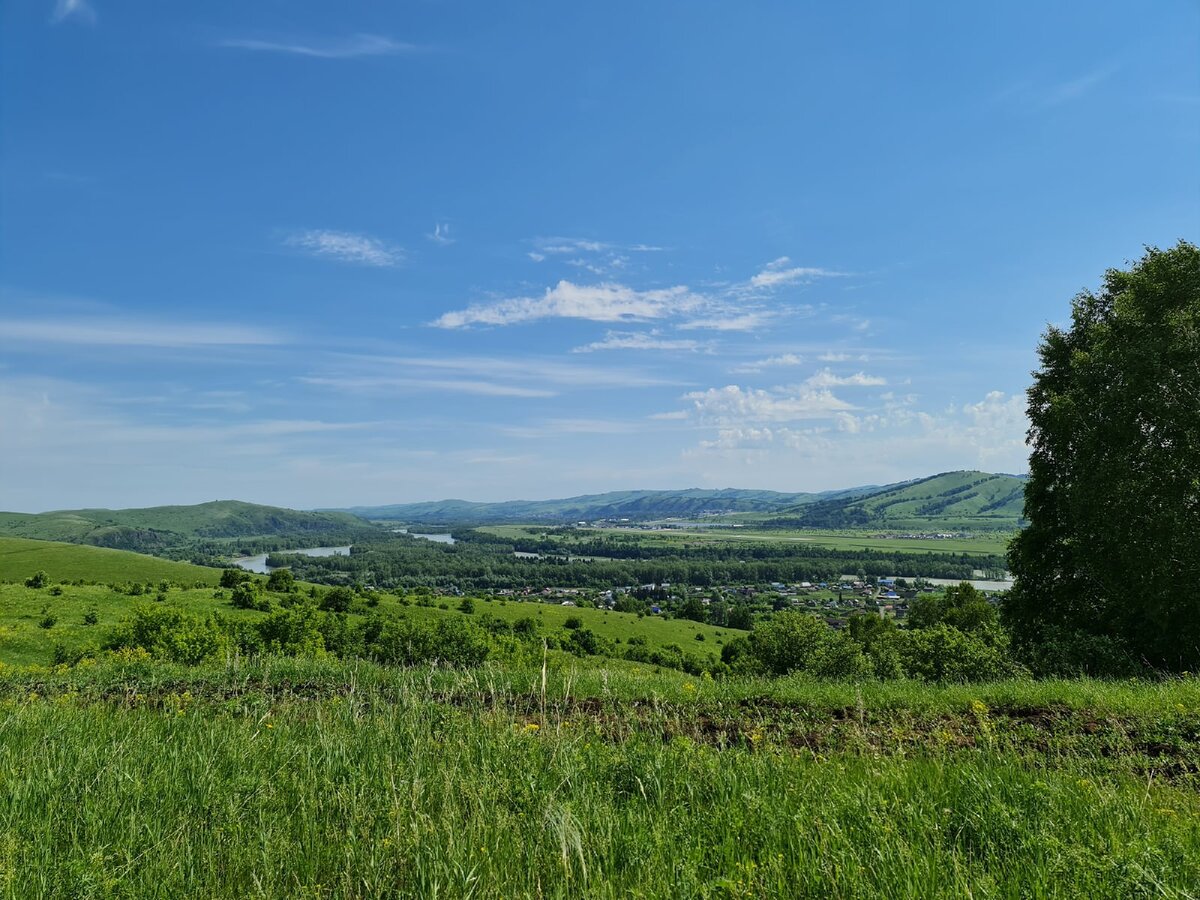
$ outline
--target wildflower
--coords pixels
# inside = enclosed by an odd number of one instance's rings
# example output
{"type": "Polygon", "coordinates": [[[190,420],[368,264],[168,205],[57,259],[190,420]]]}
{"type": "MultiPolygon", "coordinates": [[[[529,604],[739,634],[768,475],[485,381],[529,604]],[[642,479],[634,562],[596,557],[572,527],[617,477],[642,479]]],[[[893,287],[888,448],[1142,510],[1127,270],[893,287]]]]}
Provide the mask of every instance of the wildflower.
{"type": "Polygon", "coordinates": [[[695,686],[693,682],[688,682],[683,685],[683,688],[685,691],[692,692],[695,690],[695,686]]]}
{"type": "Polygon", "coordinates": [[[531,723],[525,724],[525,732],[537,732],[541,727],[536,723],[531,723]]]}

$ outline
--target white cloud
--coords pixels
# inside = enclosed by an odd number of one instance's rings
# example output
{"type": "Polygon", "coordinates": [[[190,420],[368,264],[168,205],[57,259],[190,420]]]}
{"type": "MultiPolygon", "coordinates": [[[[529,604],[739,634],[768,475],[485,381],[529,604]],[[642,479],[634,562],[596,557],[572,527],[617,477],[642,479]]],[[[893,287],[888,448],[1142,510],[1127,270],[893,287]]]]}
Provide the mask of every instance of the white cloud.
{"type": "Polygon", "coordinates": [[[89,24],[94,24],[97,18],[94,10],[88,0],[56,0],[55,8],[50,21],[55,25],[69,20],[89,24]]]}
{"type": "Polygon", "coordinates": [[[170,322],[125,319],[113,317],[0,320],[0,338],[33,343],[53,343],[98,346],[146,346],[176,348],[230,345],[263,345],[284,343],[285,338],[279,333],[243,326],[204,323],[170,322]]]}
{"type": "MultiPolygon", "coordinates": [[[[707,454],[713,457],[722,483],[728,482],[730,466],[750,465],[754,472],[780,475],[801,469],[825,485],[894,481],[932,472],[971,468],[993,471],[1021,472],[1027,470],[1028,452],[1024,436],[1027,426],[1023,397],[991,391],[982,401],[953,406],[937,414],[900,407],[894,397],[882,412],[858,414],[848,410],[836,410],[813,426],[797,429],[773,417],[775,394],[761,392],[753,399],[766,405],[760,410],[742,400],[730,405],[733,415],[711,417],[711,424],[718,426],[715,435],[685,455],[698,459],[707,454]]],[[[899,402],[911,403],[911,395],[899,402]]]]}
{"type": "Polygon", "coordinates": [[[304,376],[298,381],[309,384],[354,392],[399,390],[416,391],[440,391],[494,397],[544,398],[555,396],[557,392],[545,389],[478,380],[393,377],[376,377],[362,376],[358,377],[304,376]]]}
{"type": "Polygon", "coordinates": [[[539,297],[520,297],[445,313],[431,324],[443,328],[460,328],[472,325],[507,325],[550,318],[585,319],[598,322],[642,321],[666,318],[679,315],[701,307],[705,301],[685,286],[640,291],[618,283],[604,283],[592,286],[579,285],[563,280],[539,297]]]}
{"type": "Polygon", "coordinates": [[[778,367],[788,367],[802,365],[805,358],[795,353],[786,353],[752,362],[742,364],[733,368],[732,372],[743,373],[755,373],[767,368],[778,367]]]}
{"type": "Polygon", "coordinates": [[[861,372],[846,376],[837,376],[830,369],[826,368],[819,371],[806,380],[806,384],[818,387],[849,386],[865,387],[872,386],[882,386],[887,384],[886,379],[876,376],[871,376],[861,372]]]}
{"type": "Polygon", "coordinates": [[[435,223],[435,230],[426,236],[434,242],[443,246],[455,243],[456,239],[451,236],[451,226],[447,223],[435,223]]]}
{"type": "Polygon", "coordinates": [[[785,256],[777,259],[766,265],[763,270],[751,277],[749,284],[754,288],[770,288],[799,281],[808,282],[821,278],[838,277],[846,273],[817,267],[798,267],[790,266],[790,259],[785,256]]]}
{"type": "Polygon", "coordinates": [[[800,386],[768,390],[745,388],[735,385],[728,385],[724,387],[686,393],[683,399],[691,402],[691,410],[701,421],[725,423],[744,422],[783,422],[828,418],[839,411],[854,409],[850,404],[839,399],[826,389],[800,386]]]}
{"type": "MultiPolygon", "coordinates": [[[[410,53],[423,49],[411,43],[401,42],[385,36],[370,34],[356,34],[344,39],[295,42],[248,39],[230,39],[219,42],[222,47],[252,51],[282,53],[324,59],[342,59],[410,53]]],[[[64,0],[69,3],[74,0],[64,0]]]]}
{"type": "Polygon", "coordinates": [[[682,329],[698,329],[722,331],[751,331],[759,329],[770,322],[776,317],[776,313],[766,310],[758,310],[750,312],[738,313],[734,312],[722,313],[690,320],[678,325],[682,329]]]}
{"type": "Polygon", "coordinates": [[[366,235],[329,230],[307,230],[290,236],[287,240],[288,244],[308,251],[313,255],[349,263],[378,267],[393,267],[403,262],[403,251],[380,240],[366,235]]]}
{"type": "Polygon", "coordinates": [[[624,332],[608,331],[603,340],[595,342],[575,348],[572,352],[581,353],[605,350],[620,350],[697,351],[701,346],[698,341],[686,339],[667,339],[658,336],[657,332],[624,332]]]}

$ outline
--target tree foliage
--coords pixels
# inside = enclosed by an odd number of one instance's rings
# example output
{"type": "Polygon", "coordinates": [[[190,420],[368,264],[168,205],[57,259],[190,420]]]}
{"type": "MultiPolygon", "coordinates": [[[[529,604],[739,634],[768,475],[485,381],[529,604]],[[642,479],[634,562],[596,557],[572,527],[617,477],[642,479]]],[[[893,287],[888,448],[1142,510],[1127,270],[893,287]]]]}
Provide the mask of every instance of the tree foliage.
{"type": "Polygon", "coordinates": [[[1184,241],[1166,251],[1152,249],[1128,271],[1109,270],[1100,293],[1083,292],[1074,299],[1070,329],[1049,328],[1039,349],[1041,367],[1029,392],[1031,458],[1024,513],[1030,524],[1010,546],[1010,566],[1017,580],[1003,611],[1019,649],[1045,671],[1110,670],[1131,662],[1167,670],[1195,670],[1200,664],[1200,621],[1195,593],[1200,582],[1200,249],[1184,241]]]}

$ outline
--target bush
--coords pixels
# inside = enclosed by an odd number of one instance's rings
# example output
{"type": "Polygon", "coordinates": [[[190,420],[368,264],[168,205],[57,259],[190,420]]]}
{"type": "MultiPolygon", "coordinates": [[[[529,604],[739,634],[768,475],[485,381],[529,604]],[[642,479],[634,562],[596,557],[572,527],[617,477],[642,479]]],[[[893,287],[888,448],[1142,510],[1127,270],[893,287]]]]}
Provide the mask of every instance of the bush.
{"type": "Polygon", "coordinates": [[[898,645],[901,663],[906,676],[936,682],[959,682],[993,680],[1015,676],[1019,670],[1008,658],[1001,648],[976,635],[969,634],[944,624],[928,628],[903,632],[898,645]]]}
{"type": "Polygon", "coordinates": [[[305,602],[286,609],[277,610],[253,626],[253,631],[257,646],[249,646],[245,649],[258,649],[293,656],[322,656],[326,651],[325,637],[322,631],[323,617],[314,607],[305,602]]]}
{"type": "Polygon", "coordinates": [[[268,591],[280,593],[285,593],[290,592],[295,589],[296,578],[289,568],[276,568],[270,574],[266,586],[268,591]]]}
{"type": "Polygon", "coordinates": [[[350,611],[354,595],[348,588],[339,587],[326,592],[321,600],[320,608],[328,612],[337,612],[344,613],[350,611]]]}
{"type": "Polygon", "coordinates": [[[39,589],[45,587],[49,582],[49,575],[43,570],[39,570],[33,575],[26,579],[24,583],[26,587],[30,588],[39,589]]]}
{"type": "Polygon", "coordinates": [[[460,602],[458,607],[459,611],[465,614],[473,614],[475,611],[475,604],[472,598],[468,597],[464,597],[460,602]]]}
{"type": "Polygon", "coordinates": [[[248,571],[238,568],[228,568],[222,571],[219,585],[224,588],[232,588],[243,582],[253,579],[251,575],[248,571]]]}
{"type": "Polygon", "coordinates": [[[140,605],[135,608],[133,616],[120,624],[110,633],[103,646],[107,650],[142,649],[156,657],[186,664],[196,664],[222,653],[227,647],[228,639],[219,621],[211,617],[204,618],[170,607],[140,605]]]}
{"type": "Polygon", "coordinates": [[[563,627],[570,630],[579,629],[583,627],[583,623],[581,618],[577,616],[569,616],[564,622],[563,627]]]}
{"type": "Polygon", "coordinates": [[[231,603],[235,608],[262,611],[270,611],[270,600],[259,593],[259,586],[257,581],[242,581],[233,588],[231,596],[231,603]]]}
{"type": "Polygon", "coordinates": [[[807,614],[796,612],[783,612],[775,615],[755,629],[750,640],[751,652],[765,672],[780,675],[806,668],[811,658],[830,638],[829,628],[823,620],[807,614]]]}
{"type": "Polygon", "coordinates": [[[396,665],[411,665],[435,661],[453,666],[466,667],[478,665],[484,661],[492,648],[487,633],[471,620],[458,617],[445,617],[432,626],[416,623],[406,619],[368,624],[365,653],[380,662],[396,665]]]}

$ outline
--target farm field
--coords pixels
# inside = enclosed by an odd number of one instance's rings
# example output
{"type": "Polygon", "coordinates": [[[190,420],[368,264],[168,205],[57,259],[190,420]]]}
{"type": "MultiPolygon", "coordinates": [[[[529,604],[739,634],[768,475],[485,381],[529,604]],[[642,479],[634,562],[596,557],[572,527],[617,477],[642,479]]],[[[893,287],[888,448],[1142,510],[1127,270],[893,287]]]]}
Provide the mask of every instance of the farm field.
{"type": "Polygon", "coordinates": [[[700,684],[681,674],[553,660],[543,693],[539,667],[491,666],[467,673],[425,668],[398,670],[326,660],[265,660],[189,668],[127,657],[72,670],[6,671],[0,677],[6,740],[0,743],[0,835],[5,883],[15,896],[509,897],[1011,896],[1186,897],[1200,878],[1200,812],[1194,763],[1200,726],[1196,683],[1000,683],[964,689],[830,685],[785,678],[777,697],[758,679],[700,684]]]}
{"type": "MultiPolygon", "coordinates": [[[[887,552],[993,554],[1004,554],[1012,534],[1000,532],[988,533],[966,538],[931,539],[880,537],[873,533],[839,531],[733,528],[650,530],[638,528],[581,528],[577,529],[580,539],[591,539],[597,536],[632,538],[649,546],[702,545],[708,543],[793,543],[847,550],[874,550],[887,552]]],[[[511,539],[525,537],[546,532],[548,526],[526,525],[493,525],[480,527],[476,530],[511,539]]],[[[571,541],[570,534],[559,537],[566,543],[571,541]]]]}

